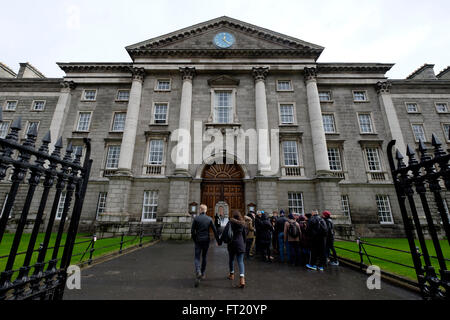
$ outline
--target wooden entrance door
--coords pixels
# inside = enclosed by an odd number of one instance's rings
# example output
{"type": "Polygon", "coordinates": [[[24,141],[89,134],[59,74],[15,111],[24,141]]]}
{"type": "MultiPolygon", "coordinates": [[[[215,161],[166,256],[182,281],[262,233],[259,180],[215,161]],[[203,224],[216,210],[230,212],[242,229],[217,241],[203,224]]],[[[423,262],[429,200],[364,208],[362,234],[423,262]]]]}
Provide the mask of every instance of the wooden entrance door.
{"type": "Polygon", "coordinates": [[[229,207],[229,212],[231,216],[232,211],[238,209],[243,215],[245,212],[245,208],[244,185],[242,180],[243,176],[243,172],[239,165],[235,164],[212,164],[205,167],[203,175],[201,202],[206,204],[208,207],[207,215],[214,217],[216,204],[220,201],[225,201],[229,207]]]}

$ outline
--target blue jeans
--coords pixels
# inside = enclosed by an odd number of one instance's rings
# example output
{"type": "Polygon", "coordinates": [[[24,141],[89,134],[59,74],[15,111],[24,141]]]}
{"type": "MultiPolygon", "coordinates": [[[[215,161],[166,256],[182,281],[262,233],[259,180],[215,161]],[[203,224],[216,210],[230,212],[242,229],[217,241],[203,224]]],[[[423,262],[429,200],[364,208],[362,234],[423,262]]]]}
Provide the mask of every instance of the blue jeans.
{"type": "Polygon", "coordinates": [[[279,251],[280,259],[281,262],[284,262],[284,248],[286,247],[287,260],[288,262],[291,260],[290,257],[290,252],[289,243],[284,241],[284,232],[282,232],[278,234],[279,251]]]}
{"type": "Polygon", "coordinates": [[[204,275],[206,269],[207,259],[207,254],[209,247],[209,241],[207,242],[195,242],[195,257],[194,261],[195,267],[195,271],[197,274],[200,273],[204,275]],[[200,266],[200,255],[202,260],[200,266]]]}
{"type": "Polygon", "coordinates": [[[234,273],[234,261],[235,257],[236,257],[238,265],[240,276],[244,276],[245,274],[244,257],[244,253],[239,253],[229,252],[229,263],[230,273],[234,273]]]}

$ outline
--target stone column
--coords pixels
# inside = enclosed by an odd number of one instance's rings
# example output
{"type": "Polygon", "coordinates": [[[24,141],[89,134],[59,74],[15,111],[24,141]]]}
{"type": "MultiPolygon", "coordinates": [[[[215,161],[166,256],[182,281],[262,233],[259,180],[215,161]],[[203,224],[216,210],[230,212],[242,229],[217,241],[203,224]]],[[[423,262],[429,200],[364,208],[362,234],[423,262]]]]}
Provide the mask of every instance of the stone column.
{"type": "Polygon", "coordinates": [[[406,146],[403,137],[399,121],[395,109],[390,92],[391,82],[377,82],[376,87],[384,119],[388,126],[388,130],[390,134],[391,138],[396,140],[396,144],[395,146],[402,154],[406,154],[406,146]]]}
{"type": "Polygon", "coordinates": [[[55,108],[50,126],[51,140],[50,149],[52,153],[54,145],[59,137],[62,135],[70,106],[71,96],[71,92],[76,86],[73,81],[61,81],[62,90],[55,108]]]}
{"type": "Polygon", "coordinates": [[[313,149],[316,170],[316,174],[319,176],[328,174],[330,170],[328,158],[327,146],[326,142],[325,133],[323,126],[322,114],[317,85],[316,74],[316,68],[306,68],[304,69],[307,94],[308,111],[309,113],[311,130],[313,149]]]}
{"type": "Polygon", "coordinates": [[[268,121],[265,81],[269,68],[267,67],[260,67],[256,68],[253,68],[253,74],[255,81],[255,97],[256,119],[256,128],[258,135],[258,174],[263,175],[271,175],[270,142],[269,144],[270,135],[268,121]]]}
{"type": "Polygon", "coordinates": [[[133,75],[133,79],[130,93],[124,130],[122,139],[118,169],[118,173],[122,175],[131,175],[132,162],[133,158],[135,143],[140,107],[141,102],[142,88],[143,81],[145,72],[143,68],[132,68],[131,71],[133,75]]]}
{"type": "Polygon", "coordinates": [[[180,68],[183,84],[182,85],[180,112],[179,121],[178,140],[176,158],[176,164],[175,175],[188,175],[189,164],[191,157],[190,151],[191,137],[190,138],[191,129],[192,92],[192,81],[195,74],[195,67],[186,67],[184,68],[180,68]]]}

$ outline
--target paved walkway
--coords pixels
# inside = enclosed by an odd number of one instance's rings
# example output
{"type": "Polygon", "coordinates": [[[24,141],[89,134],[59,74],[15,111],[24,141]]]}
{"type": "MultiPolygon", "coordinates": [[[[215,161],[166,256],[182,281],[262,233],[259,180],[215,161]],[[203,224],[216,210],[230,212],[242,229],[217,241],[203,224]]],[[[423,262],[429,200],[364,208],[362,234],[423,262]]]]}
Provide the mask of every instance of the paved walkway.
{"type": "MultiPolygon", "coordinates": [[[[68,300],[91,299],[124,299],[225,300],[230,299],[237,300],[262,299],[266,300],[295,299],[421,299],[418,295],[383,282],[380,290],[368,290],[366,286],[367,277],[363,274],[344,267],[329,267],[324,273],[277,263],[265,263],[258,260],[246,261],[247,288],[243,289],[233,287],[232,282],[226,279],[227,271],[227,252],[225,246],[218,247],[212,243],[208,256],[207,277],[198,288],[194,288],[193,256],[194,246],[192,242],[161,242],[152,246],[126,254],[118,258],[82,270],[81,290],[66,290],[64,298],[68,300]]],[[[234,286],[239,281],[235,279],[234,286]]]]}

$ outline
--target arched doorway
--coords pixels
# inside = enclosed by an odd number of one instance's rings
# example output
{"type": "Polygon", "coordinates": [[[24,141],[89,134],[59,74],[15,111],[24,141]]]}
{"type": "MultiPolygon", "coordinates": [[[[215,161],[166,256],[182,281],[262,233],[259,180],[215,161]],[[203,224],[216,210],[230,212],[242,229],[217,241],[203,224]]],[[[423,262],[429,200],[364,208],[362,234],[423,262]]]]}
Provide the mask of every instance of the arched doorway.
{"type": "Polygon", "coordinates": [[[245,215],[245,206],[244,185],[243,181],[244,175],[242,168],[237,164],[218,164],[214,163],[205,166],[202,174],[201,195],[201,202],[208,206],[207,214],[213,218],[215,213],[214,211],[217,203],[223,201],[227,203],[230,215],[236,209],[245,215]]]}

